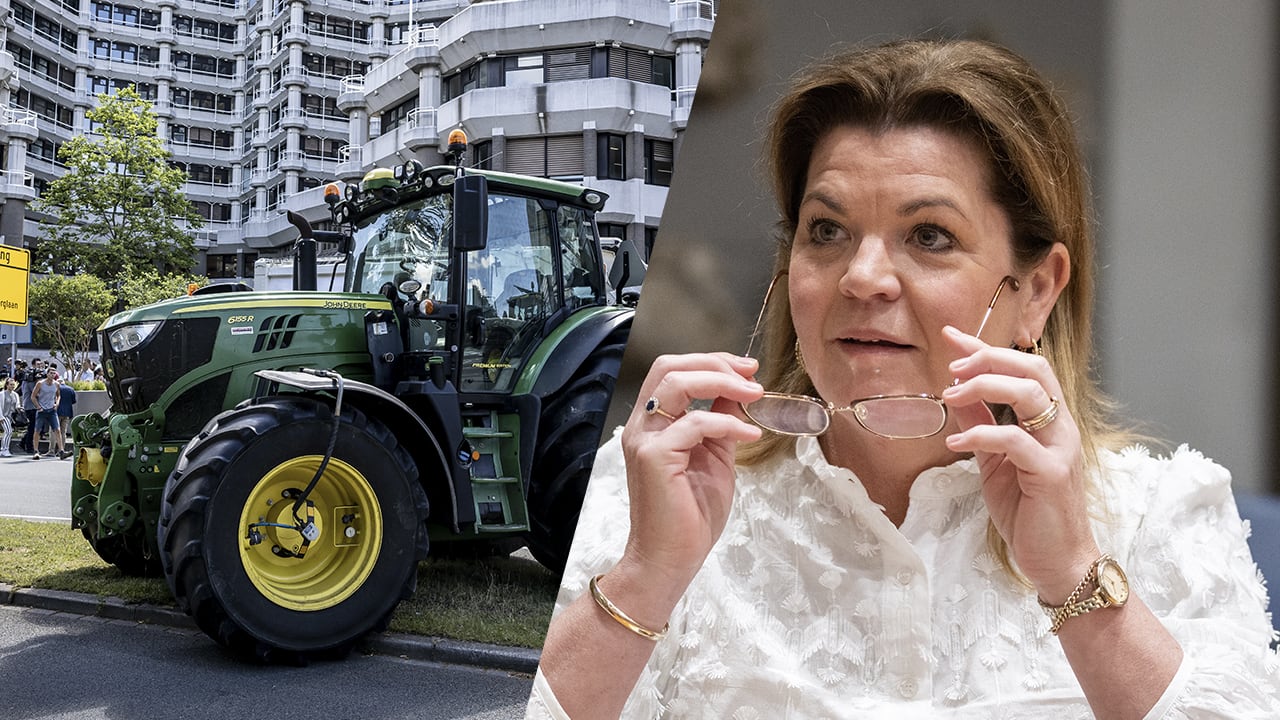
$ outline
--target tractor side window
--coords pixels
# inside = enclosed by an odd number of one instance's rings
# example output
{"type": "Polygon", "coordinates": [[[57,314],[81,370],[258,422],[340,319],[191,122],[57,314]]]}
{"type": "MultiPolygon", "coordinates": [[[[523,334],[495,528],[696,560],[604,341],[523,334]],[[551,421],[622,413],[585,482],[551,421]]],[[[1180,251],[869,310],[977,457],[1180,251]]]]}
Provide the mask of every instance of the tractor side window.
{"type": "Polygon", "coordinates": [[[487,248],[470,254],[466,302],[470,306],[483,308],[489,315],[520,320],[540,319],[549,316],[557,308],[554,301],[555,283],[551,236],[547,215],[535,200],[490,194],[487,248]]]}
{"type": "Polygon", "coordinates": [[[465,298],[469,340],[464,349],[462,390],[472,392],[507,392],[513,387],[526,357],[539,339],[543,322],[559,308],[560,293],[554,264],[551,219],[536,200],[491,192],[488,199],[488,234],[486,248],[468,254],[465,298]]]}
{"type": "Polygon", "coordinates": [[[596,251],[597,243],[591,221],[584,209],[565,205],[558,208],[557,221],[561,245],[562,282],[565,306],[571,309],[600,303],[603,290],[599,285],[603,274],[598,270],[596,251]]]}

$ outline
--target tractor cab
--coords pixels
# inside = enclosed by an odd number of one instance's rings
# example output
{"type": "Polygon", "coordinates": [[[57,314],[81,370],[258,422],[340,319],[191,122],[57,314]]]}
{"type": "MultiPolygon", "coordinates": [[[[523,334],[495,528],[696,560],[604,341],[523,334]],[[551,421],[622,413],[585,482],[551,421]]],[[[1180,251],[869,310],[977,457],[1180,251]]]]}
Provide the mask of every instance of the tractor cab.
{"type": "Polygon", "coordinates": [[[578,308],[606,305],[605,275],[592,215],[606,200],[602,193],[548,180],[472,170],[469,178],[484,179],[483,206],[468,214],[454,213],[454,168],[444,167],[421,168],[410,162],[397,171],[375,170],[334,210],[351,221],[351,258],[347,280],[348,292],[381,294],[391,300],[399,315],[404,359],[397,374],[402,379],[449,379],[461,393],[510,393],[537,344],[578,308]],[[455,246],[453,223],[486,229],[469,250],[455,246]],[[575,196],[565,196],[567,187],[574,187],[575,196]]]}

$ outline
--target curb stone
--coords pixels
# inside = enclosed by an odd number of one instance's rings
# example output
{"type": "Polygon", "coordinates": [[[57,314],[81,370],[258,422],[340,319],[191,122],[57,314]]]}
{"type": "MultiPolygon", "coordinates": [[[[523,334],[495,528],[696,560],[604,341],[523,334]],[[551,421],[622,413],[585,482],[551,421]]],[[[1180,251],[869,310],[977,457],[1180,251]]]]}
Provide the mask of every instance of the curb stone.
{"type": "MultiPolygon", "coordinates": [[[[364,653],[388,655],[417,660],[464,665],[495,670],[532,674],[536,671],[540,656],[538,650],[399,633],[386,632],[368,635],[357,648],[364,653]]],[[[196,626],[189,616],[176,610],[152,605],[126,602],[118,598],[105,598],[89,594],[34,588],[19,588],[0,582],[0,605],[9,605],[195,630],[196,626]]]]}

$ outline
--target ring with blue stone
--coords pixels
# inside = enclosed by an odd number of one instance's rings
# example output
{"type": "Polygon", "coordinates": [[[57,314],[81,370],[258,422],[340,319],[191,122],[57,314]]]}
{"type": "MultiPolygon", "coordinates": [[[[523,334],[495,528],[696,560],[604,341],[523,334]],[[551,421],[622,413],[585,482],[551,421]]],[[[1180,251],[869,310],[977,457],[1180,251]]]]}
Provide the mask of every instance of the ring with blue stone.
{"type": "Polygon", "coordinates": [[[671,414],[661,408],[661,404],[659,400],[656,396],[651,396],[644,405],[644,410],[647,415],[659,415],[672,421],[677,420],[677,416],[671,414]]]}

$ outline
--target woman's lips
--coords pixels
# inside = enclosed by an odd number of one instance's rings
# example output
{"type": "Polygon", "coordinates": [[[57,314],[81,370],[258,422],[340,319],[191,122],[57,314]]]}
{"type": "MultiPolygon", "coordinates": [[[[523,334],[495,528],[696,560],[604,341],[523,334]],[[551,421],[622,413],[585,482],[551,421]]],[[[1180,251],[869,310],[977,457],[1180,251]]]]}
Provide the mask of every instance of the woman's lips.
{"type": "Polygon", "coordinates": [[[838,342],[843,345],[855,347],[874,349],[884,349],[888,350],[897,349],[912,349],[911,345],[900,343],[893,340],[874,338],[875,339],[850,337],[848,338],[840,338],[838,342]]]}

